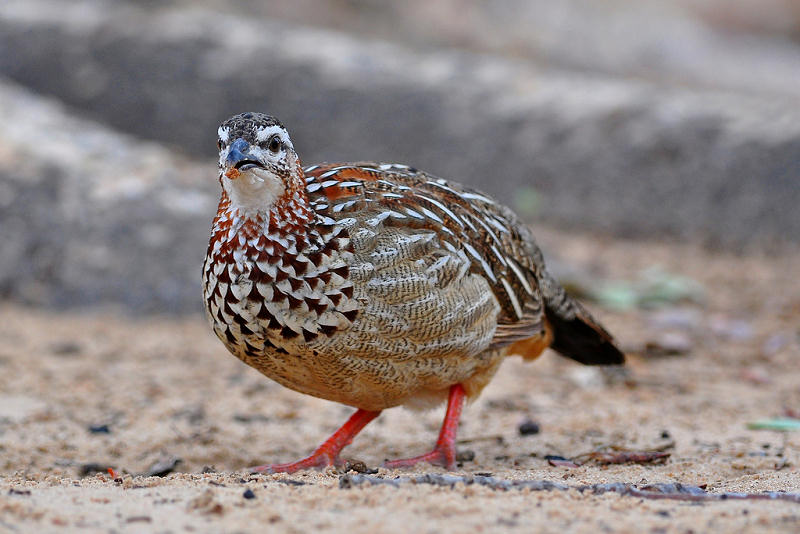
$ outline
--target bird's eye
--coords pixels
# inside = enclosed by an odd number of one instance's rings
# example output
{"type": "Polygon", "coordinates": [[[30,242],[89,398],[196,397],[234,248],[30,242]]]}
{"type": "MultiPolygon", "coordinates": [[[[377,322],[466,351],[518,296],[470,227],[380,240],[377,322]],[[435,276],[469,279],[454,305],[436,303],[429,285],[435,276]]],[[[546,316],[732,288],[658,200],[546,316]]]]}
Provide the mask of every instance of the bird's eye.
{"type": "Polygon", "coordinates": [[[278,153],[282,147],[282,141],[278,135],[273,135],[270,139],[268,145],[269,150],[274,153],[278,153]]]}

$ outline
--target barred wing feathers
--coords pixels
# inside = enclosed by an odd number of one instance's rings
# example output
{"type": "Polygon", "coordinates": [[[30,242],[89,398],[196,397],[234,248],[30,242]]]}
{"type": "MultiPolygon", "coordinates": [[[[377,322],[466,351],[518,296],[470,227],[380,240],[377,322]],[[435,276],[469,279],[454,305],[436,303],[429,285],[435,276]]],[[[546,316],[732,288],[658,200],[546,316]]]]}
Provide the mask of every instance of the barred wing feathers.
{"type": "Polygon", "coordinates": [[[501,307],[497,329],[490,348],[499,348],[524,340],[552,340],[552,347],[567,356],[587,364],[622,363],[622,357],[610,337],[577,302],[571,299],[546,271],[541,253],[527,228],[512,211],[483,193],[438,178],[404,165],[363,162],[365,163],[315,165],[306,169],[306,188],[312,208],[320,215],[339,216],[350,211],[378,207],[386,217],[385,224],[431,229],[439,235],[443,246],[453,251],[462,250],[471,259],[471,271],[487,278],[501,307]]]}

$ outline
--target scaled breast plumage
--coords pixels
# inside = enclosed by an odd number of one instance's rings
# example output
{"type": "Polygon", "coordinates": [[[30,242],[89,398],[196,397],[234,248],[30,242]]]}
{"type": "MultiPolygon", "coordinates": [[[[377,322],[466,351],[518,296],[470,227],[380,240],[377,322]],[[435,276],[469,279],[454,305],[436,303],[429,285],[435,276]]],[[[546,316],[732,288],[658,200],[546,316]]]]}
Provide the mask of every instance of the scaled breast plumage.
{"type": "Polygon", "coordinates": [[[379,164],[313,166],[306,169],[307,210],[284,206],[280,216],[246,218],[222,202],[214,226],[204,273],[206,308],[217,336],[239,357],[289,387],[321,397],[347,402],[354,396],[366,397],[367,384],[383,382],[377,390],[386,402],[399,403],[416,389],[445,387],[448,380],[462,381],[487,362],[476,355],[537,334],[542,328],[542,307],[534,265],[515,258],[531,255],[512,215],[483,194],[459,188],[404,166],[379,164]],[[429,378],[421,380],[408,374],[425,370],[430,365],[429,378]],[[413,356],[419,358],[413,367],[402,363],[413,356]],[[386,383],[386,376],[395,377],[395,387],[386,383]],[[349,384],[340,377],[360,377],[349,384]]]}

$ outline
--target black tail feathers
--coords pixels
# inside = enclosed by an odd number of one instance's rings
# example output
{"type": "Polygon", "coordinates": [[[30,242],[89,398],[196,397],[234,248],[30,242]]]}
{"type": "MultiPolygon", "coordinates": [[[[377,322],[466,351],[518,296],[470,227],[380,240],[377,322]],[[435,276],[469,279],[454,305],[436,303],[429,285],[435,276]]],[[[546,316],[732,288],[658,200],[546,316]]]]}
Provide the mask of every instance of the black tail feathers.
{"type": "Polygon", "coordinates": [[[547,318],[553,331],[554,339],[550,347],[563,355],[586,365],[617,365],[625,363],[625,356],[615,345],[612,336],[601,327],[582,306],[578,305],[578,310],[573,319],[566,319],[546,308],[547,318]]]}

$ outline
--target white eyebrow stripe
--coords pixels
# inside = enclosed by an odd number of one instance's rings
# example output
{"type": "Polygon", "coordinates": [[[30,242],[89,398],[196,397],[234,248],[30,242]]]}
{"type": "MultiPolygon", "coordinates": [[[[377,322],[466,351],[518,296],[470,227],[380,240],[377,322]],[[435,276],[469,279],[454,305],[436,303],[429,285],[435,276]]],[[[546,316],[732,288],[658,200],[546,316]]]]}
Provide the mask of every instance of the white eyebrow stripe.
{"type": "Polygon", "coordinates": [[[229,139],[229,128],[225,128],[221,126],[218,129],[218,134],[219,138],[223,143],[227,143],[229,139]]]}
{"type": "Polygon", "coordinates": [[[285,145],[294,150],[293,145],[286,130],[280,126],[275,125],[273,126],[259,127],[256,132],[256,140],[262,142],[267,140],[273,135],[277,134],[285,145]]]}
{"type": "Polygon", "coordinates": [[[275,125],[271,126],[266,126],[257,128],[256,133],[256,139],[259,141],[264,141],[271,137],[272,135],[277,134],[283,139],[286,135],[286,130],[280,126],[275,125]]]}

